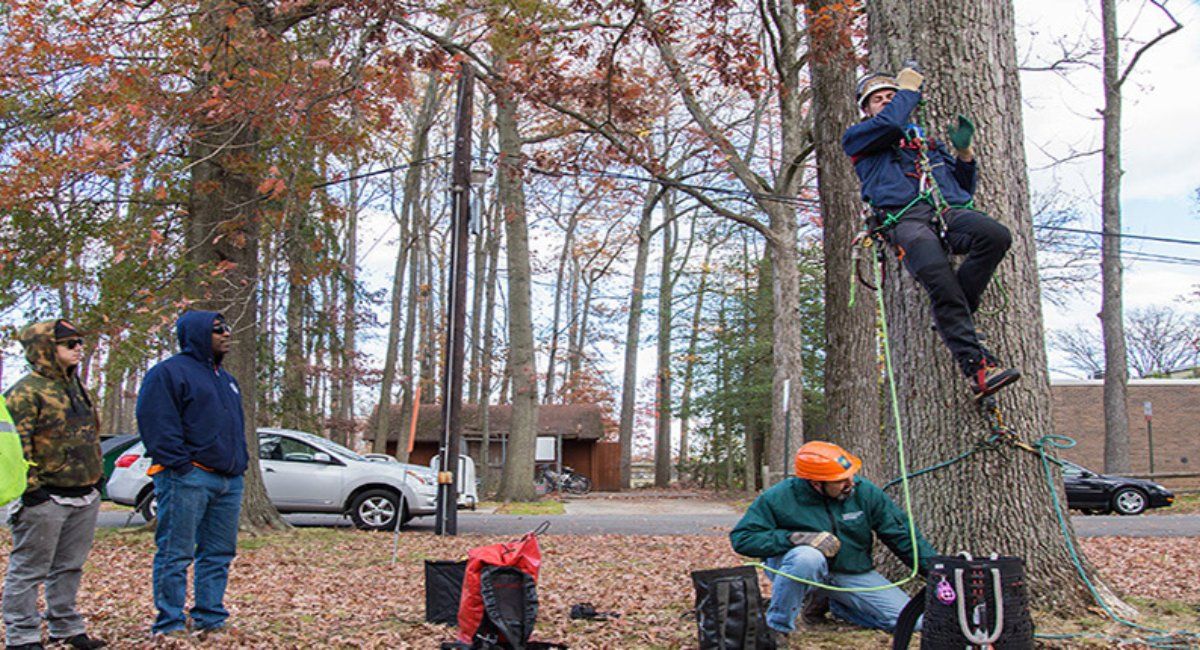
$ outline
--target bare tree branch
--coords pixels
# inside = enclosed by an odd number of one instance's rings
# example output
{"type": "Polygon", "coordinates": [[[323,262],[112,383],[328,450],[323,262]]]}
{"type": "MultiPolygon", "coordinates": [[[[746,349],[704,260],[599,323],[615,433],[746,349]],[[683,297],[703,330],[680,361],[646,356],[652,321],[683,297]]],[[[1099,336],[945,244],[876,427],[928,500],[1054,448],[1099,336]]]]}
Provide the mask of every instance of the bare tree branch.
{"type": "Polygon", "coordinates": [[[1165,31],[1160,33],[1155,37],[1137,49],[1125,69],[1120,76],[1116,84],[1118,88],[1122,87],[1128,77],[1133,70],[1142,55],[1152,47],[1168,36],[1182,29],[1182,25],[1165,6],[1165,2],[1158,0],[1148,0],[1148,2],[1161,10],[1172,22],[1173,26],[1165,31]]]}

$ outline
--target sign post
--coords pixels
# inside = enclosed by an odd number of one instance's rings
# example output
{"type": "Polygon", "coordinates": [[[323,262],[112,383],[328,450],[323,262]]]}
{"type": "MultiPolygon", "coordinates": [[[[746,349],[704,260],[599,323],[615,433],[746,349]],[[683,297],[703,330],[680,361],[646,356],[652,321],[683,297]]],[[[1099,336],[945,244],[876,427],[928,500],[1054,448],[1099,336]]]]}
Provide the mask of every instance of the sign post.
{"type": "Polygon", "coordinates": [[[1153,475],[1155,471],[1154,446],[1152,432],[1152,402],[1147,400],[1143,404],[1143,409],[1146,423],[1148,440],[1149,468],[1149,472],[1153,475]]]}

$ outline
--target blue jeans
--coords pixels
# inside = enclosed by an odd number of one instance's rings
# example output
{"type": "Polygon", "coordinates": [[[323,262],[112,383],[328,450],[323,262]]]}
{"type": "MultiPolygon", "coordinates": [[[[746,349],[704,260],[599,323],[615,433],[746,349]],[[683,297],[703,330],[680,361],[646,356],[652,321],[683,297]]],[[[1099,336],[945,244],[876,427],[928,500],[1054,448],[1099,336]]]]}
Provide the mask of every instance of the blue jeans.
{"type": "MultiPolygon", "coordinates": [[[[829,599],[831,614],[858,626],[889,631],[894,630],[899,614],[910,598],[896,586],[888,589],[865,592],[846,592],[823,590],[829,599]]],[[[782,555],[769,558],[764,562],[770,568],[804,579],[837,587],[856,588],[886,585],[890,582],[876,571],[854,574],[828,572],[826,557],[811,546],[797,546],[782,555]]],[[[810,586],[773,573],[767,573],[772,581],[771,599],[767,614],[767,626],[785,633],[792,632],[810,586]]]]}
{"type": "Polygon", "coordinates": [[[228,477],[195,468],[186,474],[165,470],[153,476],[158,505],[156,539],[157,550],[153,563],[153,597],[158,613],[151,633],[167,633],[185,628],[187,623],[183,610],[186,600],[187,569],[194,562],[194,605],[189,612],[194,628],[201,630],[220,628],[230,615],[223,605],[230,564],[235,556],[243,483],[242,477],[228,477]]]}

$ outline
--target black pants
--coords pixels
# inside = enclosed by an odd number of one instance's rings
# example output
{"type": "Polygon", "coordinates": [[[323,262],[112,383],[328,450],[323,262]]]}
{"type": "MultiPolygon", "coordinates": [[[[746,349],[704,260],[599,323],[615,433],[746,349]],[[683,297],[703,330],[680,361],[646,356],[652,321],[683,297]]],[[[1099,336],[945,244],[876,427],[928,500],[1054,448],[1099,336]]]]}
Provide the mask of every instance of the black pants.
{"type": "Polygon", "coordinates": [[[894,227],[886,233],[889,241],[903,249],[905,265],[927,292],[930,299],[936,328],[965,375],[970,376],[984,358],[995,363],[995,358],[979,343],[972,317],[996,268],[1010,247],[1011,235],[1007,228],[995,220],[977,211],[965,209],[950,209],[943,214],[946,226],[945,240],[952,253],[967,255],[955,273],[933,223],[934,208],[923,202],[911,207],[894,227]]]}

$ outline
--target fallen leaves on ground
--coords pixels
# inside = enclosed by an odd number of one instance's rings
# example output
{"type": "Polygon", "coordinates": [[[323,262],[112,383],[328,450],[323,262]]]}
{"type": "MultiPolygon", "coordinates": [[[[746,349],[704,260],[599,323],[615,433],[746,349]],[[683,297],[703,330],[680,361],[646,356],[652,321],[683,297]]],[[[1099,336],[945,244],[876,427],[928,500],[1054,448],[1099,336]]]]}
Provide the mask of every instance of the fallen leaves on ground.
{"type": "MultiPolygon", "coordinates": [[[[471,547],[512,539],[505,537],[467,535],[446,539],[425,533],[403,532],[399,538],[397,563],[391,563],[394,536],[349,530],[297,529],[284,534],[244,538],[232,571],[226,600],[234,630],[217,639],[170,641],[168,647],[306,648],[310,647],[433,648],[454,636],[456,629],[424,622],[424,559],[462,559],[471,547]]],[[[543,565],[539,583],[540,608],[535,638],[568,643],[572,649],[653,648],[695,648],[695,622],[689,615],[694,596],[689,573],[694,570],[738,565],[744,560],[732,552],[725,537],[693,536],[549,536],[542,536],[543,565]],[[623,617],[603,622],[571,621],[568,616],[571,605],[590,601],[598,611],[619,611],[623,617]]],[[[154,544],[150,533],[102,530],[86,567],[78,603],[93,633],[118,648],[154,647],[147,633],[154,614],[150,578],[154,544]]],[[[1168,599],[1193,604],[1200,603],[1200,566],[1196,538],[1105,538],[1083,540],[1084,551],[1114,587],[1126,594],[1148,600],[1168,599]]],[[[853,630],[847,626],[827,625],[813,633],[795,634],[793,647],[888,647],[889,637],[882,633],[853,630]]],[[[6,530],[0,533],[0,560],[6,564],[11,538],[6,530]]]]}

